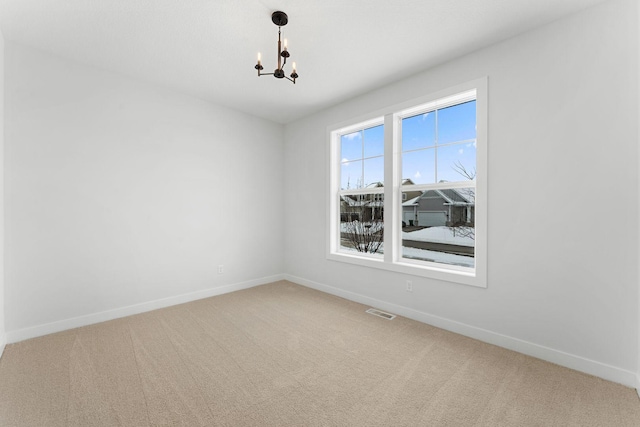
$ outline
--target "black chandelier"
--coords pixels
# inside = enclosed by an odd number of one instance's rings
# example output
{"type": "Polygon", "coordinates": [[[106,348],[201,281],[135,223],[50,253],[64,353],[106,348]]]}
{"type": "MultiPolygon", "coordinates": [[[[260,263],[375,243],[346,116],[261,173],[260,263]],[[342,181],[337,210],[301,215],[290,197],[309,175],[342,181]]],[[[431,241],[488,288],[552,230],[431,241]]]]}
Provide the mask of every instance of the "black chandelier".
{"type": "Polygon", "coordinates": [[[286,25],[288,22],[288,18],[287,14],[281,11],[272,12],[272,22],[278,26],[278,52],[277,69],[275,69],[273,73],[261,73],[263,67],[261,64],[261,54],[258,53],[257,63],[254,68],[258,71],[258,76],[267,75],[272,75],[279,79],[286,78],[295,84],[296,79],[298,78],[298,74],[296,72],[296,65],[293,61],[292,72],[289,77],[284,74],[284,67],[288,58],[290,57],[287,47],[287,39],[284,40],[284,49],[282,49],[281,34],[281,27],[286,25]]]}

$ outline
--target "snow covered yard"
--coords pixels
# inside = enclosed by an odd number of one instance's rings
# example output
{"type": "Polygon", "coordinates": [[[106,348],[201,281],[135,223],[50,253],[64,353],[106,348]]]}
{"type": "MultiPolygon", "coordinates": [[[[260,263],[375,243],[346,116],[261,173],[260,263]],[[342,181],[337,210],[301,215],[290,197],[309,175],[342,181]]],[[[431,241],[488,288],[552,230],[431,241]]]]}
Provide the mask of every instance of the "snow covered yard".
{"type": "Polygon", "coordinates": [[[442,252],[408,247],[403,247],[403,257],[406,258],[441,263],[451,265],[456,265],[466,267],[475,267],[475,258],[471,256],[466,256],[442,252]]]}
{"type": "MultiPolygon", "coordinates": [[[[402,232],[402,239],[407,241],[428,242],[474,248],[474,238],[454,233],[453,229],[443,226],[419,229],[409,232],[402,232]]],[[[402,246],[402,254],[403,258],[427,261],[451,265],[455,265],[474,268],[475,264],[475,257],[441,251],[402,246]]],[[[341,250],[351,252],[355,255],[363,253],[352,247],[341,244],[341,250]]],[[[353,228],[346,223],[341,223],[341,232],[353,232],[353,228]]],[[[381,243],[379,248],[374,256],[382,256],[384,252],[384,243],[381,243]]],[[[371,227],[370,232],[380,231],[382,223],[377,223],[371,227]]]]}
{"type": "Polygon", "coordinates": [[[402,232],[402,240],[409,240],[425,242],[443,243],[470,247],[474,247],[475,243],[473,239],[466,236],[454,235],[454,232],[451,228],[443,226],[435,227],[426,228],[409,232],[402,232]]]}

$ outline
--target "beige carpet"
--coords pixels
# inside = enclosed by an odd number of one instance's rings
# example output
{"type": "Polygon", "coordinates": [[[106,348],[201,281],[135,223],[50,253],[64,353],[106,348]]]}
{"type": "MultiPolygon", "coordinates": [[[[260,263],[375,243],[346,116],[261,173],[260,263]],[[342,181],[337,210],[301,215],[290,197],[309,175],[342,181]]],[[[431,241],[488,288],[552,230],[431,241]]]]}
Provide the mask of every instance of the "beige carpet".
{"type": "Polygon", "coordinates": [[[135,426],[162,425],[213,426],[640,426],[640,400],[632,389],[403,318],[388,321],[365,313],[367,307],[286,282],[279,282],[234,293],[8,345],[0,362],[0,426],[135,426]]]}

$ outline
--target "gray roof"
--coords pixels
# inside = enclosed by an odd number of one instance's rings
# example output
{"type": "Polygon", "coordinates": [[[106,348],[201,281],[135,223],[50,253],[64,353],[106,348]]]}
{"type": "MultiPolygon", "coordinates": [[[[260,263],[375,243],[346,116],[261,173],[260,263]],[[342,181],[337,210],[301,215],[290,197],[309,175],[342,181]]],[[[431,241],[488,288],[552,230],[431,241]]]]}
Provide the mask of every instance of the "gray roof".
{"type": "Polygon", "coordinates": [[[455,205],[462,206],[473,205],[475,204],[474,197],[474,189],[469,189],[469,192],[464,189],[436,189],[432,190],[426,190],[419,196],[403,203],[402,206],[412,206],[417,204],[420,198],[431,195],[432,197],[435,195],[444,199],[446,205],[455,205]]]}
{"type": "Polygon", "coordinates": [[[402,206],[412,206],[417,205],[418,199],[422,196],[418,196],[418,197],[413,198],[402,203],[402,206]]]}
{"type": "Polygon", "coordinates": [[[446,198],[449,203],[454,204],[462,204],[466,205],[474,202],[472,199],[474,193],[469,193],[465,191],[461,191],[460,189],[444,189],[440,190],[436,190],[446,198]]]}

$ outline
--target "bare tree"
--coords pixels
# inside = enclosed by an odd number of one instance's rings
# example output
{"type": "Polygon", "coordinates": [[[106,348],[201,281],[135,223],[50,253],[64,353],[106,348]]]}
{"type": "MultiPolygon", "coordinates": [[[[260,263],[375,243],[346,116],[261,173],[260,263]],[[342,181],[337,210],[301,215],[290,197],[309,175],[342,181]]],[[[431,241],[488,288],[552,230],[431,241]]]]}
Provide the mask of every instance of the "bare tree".
{"type": "Polygon", "coordinates": [[[360,252],[367,253],[376,253],[381,250],[383,241],[383,233],[384,227],[383,220],[382,203],[376,200],[370,195],[358,195],[355,200],[348,196],[343,197],[341,209],[341,237],[350,246],[360,252]]]}
{"type": "MultiPolygon", "coordinates": [[[[454,236],[466,237],[475,240],[475,225],[462,220],[451,222],[449,228],[454,236]]],[[[476,171],[475,166],[472,170],[468,170],[459,160],[451,167],[463,177],[471,181],[475,180],[476,176],[476,171]]],[[[463,188],[455,190],[462,195],[468,202],[471,206],[475,206],[475,188],[463,188]]]]}
{"type": "Polygon", "coordinates": [[[456,161],[456,162],[452,167],[455,171],[465,178],[469,180],[474,180],[476,177],[476,171],[475,167],[471,170],[467,170],[465,166],[459,161],[456,161]]]}

